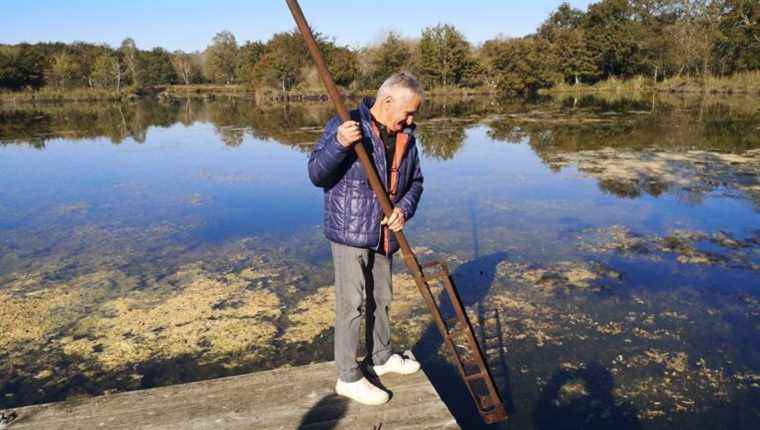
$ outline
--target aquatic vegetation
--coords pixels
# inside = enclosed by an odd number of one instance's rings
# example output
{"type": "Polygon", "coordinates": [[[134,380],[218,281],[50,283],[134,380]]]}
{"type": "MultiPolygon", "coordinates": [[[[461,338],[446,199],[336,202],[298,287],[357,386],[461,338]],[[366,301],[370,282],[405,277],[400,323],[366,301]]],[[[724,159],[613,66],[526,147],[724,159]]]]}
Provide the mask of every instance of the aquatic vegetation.
{"type": "Polygon", "coordinates": [[[587,252],[598,253],[613,252],[624,255],[634,255],[657,261],[667,256],[673,256],[678,263],[698,265],[720,265],[756,271],[760,269],[759,251],[757,240],[758,230],[745,239],[739,239],[726,232],[720,231],[710,234],[704,232],[681,229],[674,229],[666,236],[650,235],[642,235],[632,232],[624,226],[614,225],[613,226],[586,230],[580,244],[581,248],[587,252]],[[710,245],[710,250],[699,249],[710,245]]]}
{"type": "Polygon", "coordinates": [[[647,151],[627,152],[612,147],[598,150],[554,153],[551,162],[552,166],[559,168],[572,164],[583,174],[597,179],[601,188],[621,197],[635,197],[644,193],[650,194],[656,197],[666,192],[680,195],[692,202],[698,202],[708,193],[722,189],[722,193],[740,193],[745,195],[760,208],[760,150],[756,149],[747,151],[740,155],[714,152],[698,151],[675,152],[647,151]]]}
{"type": "MultiPolygon", "coordinates": [[[[135,292],[103,303],[99,312],[79,320],[72,331],[72,337],[86,337],[91,345],[98,345],[100,350],[94,357],[106,370],[152,359],[165,359],[189,354],[196,355],[201,363],[220,354],[244,353],[252,357],[263,353],[277,332],[273,321],[280,313],[278,297],[269,291],[250,291],[244,278],[230,281],[217,279],[208,276],[196,268],[181,268],[175,276],[182,281],[167,297],[156,298],[149,294],[135,292]]],[[[92,351],[92,347],[79,344],[84,348],[77,353],[92,351]]]]}
{"type": "Polygon", "coordinates": [[[333,326],[335,319],[335,293],[334,286],[327,286],[320,288],[315,292],[304,298],[288,312],[288,317],[289,324],[281,337],[282,340],[289,342],[298,342],[311,341],[323,332],[329,329],[333,326]]]}
{"type": "Polygon", "coordinates": [[[34,345],[42,345],[60,335],[63,330],[69,329],[69,324],[83,313],[88,311],[94,303],[112,294],[111,287],[115,282],[128,288],[136,283],[135,279],[117,271],[102,271],[83,275],[61,284],[53,284],[43,281],[42,275],[38,273],[29,274],[7,284],[0,292],[0,327],[0,349],[8,353],[13,352],[15,348],[34,345]]]}
{"type": "Polygon", "coordinates": [[[614,280],[619,278],[620,274],[598,262],[587,263],[583,262],[561,261],[545,267],[533,267],[529,265],[504,261],[497,266],[497,273],[507,278],[551,291],[561,288],[590,288],[597,285],[599,280],[607,279],[614,280]]]}

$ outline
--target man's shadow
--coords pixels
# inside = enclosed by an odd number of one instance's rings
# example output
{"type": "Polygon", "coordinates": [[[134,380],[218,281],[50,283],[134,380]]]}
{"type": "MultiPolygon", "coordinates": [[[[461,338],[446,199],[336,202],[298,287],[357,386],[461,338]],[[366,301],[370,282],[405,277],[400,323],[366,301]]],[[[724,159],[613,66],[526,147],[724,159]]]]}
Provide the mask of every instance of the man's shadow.
{"type": "Polygon", "coordinates": [[[612,391],[614,384],[613,376],[606,368],[597,362],[591,362],[578,369],[560,369],[554,372],[540,396],[533,414],[536,429],[592,429],[636,430],[641,428],[636,409],[630,404],[616,404],[612,391]]]}
{"type": "MultiPolygon", "coordinates": [[[[506,252],[497,252],[483,256],[479,255],[479,248],[476,206],[472,200],[469,205],[475,258],[459,266],[451,276],[452,282],[456,286],[462,305],[466,308],[477,308],[479,327],[474,328],[486,360],[502,399],[508,415],[514,412],[514,404],[510,396],[511,392],[510,372],[506,360],[499,312],[493,310],[487,311],[483,302],[491,289],[495,277],[497,265],[508,258],[506,252]],[[497,355],[488,353],[498,349],[497,355]]],[[[437,359],[438,352],[444,346],[443,356],[448,357],[451,353],[443,343],[443,339],[435,322],[431,321],[425,329],[421,337],[412,349],[414,356],[421,363],[422,369],[460,426],[464,428],[473,428],[486,427],[467,388],[456,367],[447,360],[437,359]]],[[[454,317],[454,309],[448,296],[444,290],[436,297],[444,322],[454,317]]],[[[487,428],[498,427],[494,425],[487,428]]]]}
{"type": "Polygon", "coordinates": [[[326,430],[336,428],[343,417],[345,417],[348,407],[348,399],[336,394],[328,394],[319,400],[302,418],[297,430],[318,429],[326,430]]]}

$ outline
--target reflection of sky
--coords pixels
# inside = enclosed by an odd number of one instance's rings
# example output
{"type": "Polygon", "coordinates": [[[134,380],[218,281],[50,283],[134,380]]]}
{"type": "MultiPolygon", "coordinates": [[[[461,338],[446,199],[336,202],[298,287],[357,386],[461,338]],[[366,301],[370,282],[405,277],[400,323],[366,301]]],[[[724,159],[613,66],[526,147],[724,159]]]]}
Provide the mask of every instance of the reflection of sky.
{"type": "Polygon", "coordinates": [[[730,198],[716,193],[710,194],[699,204],[684,203],[674,195],[666,193],[658,197],[647,195],[637,198],[621,198],[601,190],[596,179],[592,177],[584,177],[573,167],[565,168],[558,172],[552,172],[525,142],[517,145],[494,141],[486,135],[488,126],[477,126],[468,130],[466,142],[452,160],[444,162],[427,159],[423,161],[426,180],[426,201],[423,206],[436,202],[442,204],[462,195],[473,195],[481,203],[488,202],[511,207],[510,218],[525,213],[529,218],[507,221],[519,225],[532,226],[539,225],[546,229],[561,224],[565,226],[602,226],[622,224],[644,233],[661,233],[673,228],[703,229],[708,231],[723,230],[743,235],[748,234],[748,229],[757,227],[760,217],[749,201],[730,198]]]}
{"type": "MultiPolygon", "coordinates": [[[[104,139],[71,142],[64,139],[52,140],[43,151],[10,144],[0,148],[0,208],[0,226],[67,222],[65,207],[83,202],[88,203],[86,222],[146,225],[167,221],[181,224],[190,218],[203,220],[195,235],[214,241],[260,233],[290,235],[322,223],[322,193],[308,181],[305,154],[273,141],[263,141],[246,136],[240,147],[224,146],[211,124],[197,123],[189,127],[178,124],[168,128],[150,128],[146,142],[140,145],[129,139],[117,146],[104,139]]],[[[451,160],[443,161],[423,156],[425,191],[416,219],[410,224],[410,230],[448,231],[471,228],[465,221],[473,201],[479,209],[478,222],[483,233],[503,227],[509,229],[546,232],[621,224],[641,233],[662,233],[675,227],[709,231],[724,230],[744,236],[760,221],[750,202],[713,193],[697,204],[683,202],[669,192],[658,197],[620,198],[599,189],[596,179],[581,176],[573,167],[552,173],[526,143],[514,144],[494,141],[486,135],[488,126],[468,128],[466,142],[451,160]]],[[[82,218],[70,217],[71,222],[82,222],[82,218]]]]}
{"type": "Polygon", "coordinates": [[[191,127],[151,128],[146,143],[138,144],[129,138],[116,147],[104,138],[71,143],[62,139],[51,141],[43,151],[11,145],[1,148],[0,169],[6,173],[0,180],[0,194],[4,204],[31,215],[36,211],[86,201],[102,222],[119,216],[126,223],[150,223],[194,213],[202,215],[207,227],[218,232],[253,233],[259,231],[286,230],[297,224],[318,223],[321,218],[319,193],[307,182],[304,154],[272,142],[264,142],[247,137],[239,148],[225,147],[210,125],[198,124],[191,127]]]}

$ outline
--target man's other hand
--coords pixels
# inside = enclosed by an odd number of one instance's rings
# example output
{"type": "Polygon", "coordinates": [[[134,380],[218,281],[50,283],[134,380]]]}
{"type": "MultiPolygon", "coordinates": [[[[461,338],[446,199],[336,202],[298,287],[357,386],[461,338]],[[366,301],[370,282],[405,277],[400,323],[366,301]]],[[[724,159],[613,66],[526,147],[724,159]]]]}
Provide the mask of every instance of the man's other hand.
{"type": "Polygon", "coordinates": [[[394,208],[389,218],[385,216],[381,222],[381,225],[387,225],[391,231],[398,231],[402,229],[404,225],[405,221],[405,217],[402,210],[398,208],[394,208]]]}
{"type": "Polygon", "coordinates": [[[340,144],[344,147],[349,147],[353,145],[356,141],[360,140],[362,136],[360,128],[358,122],[350,120],[343,123],[338,127],[337,134],[337,139],[340,144]]]}

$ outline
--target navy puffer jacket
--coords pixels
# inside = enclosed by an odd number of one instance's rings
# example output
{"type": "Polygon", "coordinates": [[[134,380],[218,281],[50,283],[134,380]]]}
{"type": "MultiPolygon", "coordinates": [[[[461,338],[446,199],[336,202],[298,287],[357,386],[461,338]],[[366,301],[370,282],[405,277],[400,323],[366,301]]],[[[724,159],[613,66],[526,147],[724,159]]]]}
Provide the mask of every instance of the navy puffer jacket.
{"type": "MultiPolygon", "coordinates": [[[[308,163],[309,177],[316,186],[324,188],[324,232],[327,239],[350,246],[378,250],[382,249],[380,221],[383,217],[382,209],[369,184],[368,178],[360,161],[352,148],[345,148],[337,141],[337,129],[342,122],[337,115],[328,122],[318,143],[310,155],[308,163]]],[[[392,204],[402,210],[407,221],[413,217],[423,190],[423,178],[420,168],[419,156],[413,126],[402,131],[409,135],[409,142],[399,167],[397,192],[392,204]]],[[[374,102],[372,98],[364,98],[357,109],[350,112],[351,119],[360,123],[363,136],[361,143],[366,149],[386,190],[388,190],[388,172],[384,143],[373,131],[370,109],[374,102]]],[[[398,250],[398,244],[392,232],[389,237],[391,254],[398,250]]]]}

